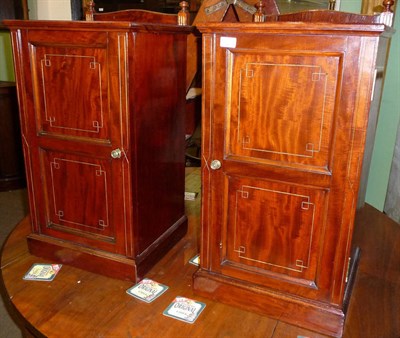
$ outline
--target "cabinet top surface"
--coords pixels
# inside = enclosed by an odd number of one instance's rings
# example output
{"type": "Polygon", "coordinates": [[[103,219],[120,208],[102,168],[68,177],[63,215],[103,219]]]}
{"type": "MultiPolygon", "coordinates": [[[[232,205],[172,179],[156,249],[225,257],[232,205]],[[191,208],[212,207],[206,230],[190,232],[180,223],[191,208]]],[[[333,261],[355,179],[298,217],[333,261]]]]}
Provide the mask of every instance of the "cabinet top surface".
{"type": "Polygon", "coordinates": [[[203,33],[221,33],[225,32],[241,34],[242,33],[248,33],[263,34],[268,33],[279,34],[317,34],[364,35],[372,35],[374,36],[383,34],[391,36],[395,30],[382,24],[372,23],[374,24],[337,23],[317,22],[287,22],[277,21],[275,22],[253,23],[229,23],[225,22],[213,23],[202,23],[197,25],[197,28],[203,33]]]}
{"type": "Polygon", "coordinates": [[[329,10],[311,10],[307,11],[273,15],[268,15],[264,16],[265,22],[249,23],[226,22],[205,22],[197,23],[197,26],[201,32],[216,32],[223,31],[236,32],[269,33],[300,34],[304,33],[321,34],[372,35],[379,35],[383,33],[391,35],[394,31],[391,27],[392,23],[393,13],[388,10],[377,15],[366,15],[329,10]]]}
{"type": "Polygon", "coordinates": [[[2,24],[11,29],[27,29],[50,30],[88,30],[119,30],[142,31],[167,31],[181,33],[189,33],[193,30],[191,26],[180,26],[178,25],[153,22],[142,22],[120,21],[84,21],[40,20],[4,20],[2,24]]]}

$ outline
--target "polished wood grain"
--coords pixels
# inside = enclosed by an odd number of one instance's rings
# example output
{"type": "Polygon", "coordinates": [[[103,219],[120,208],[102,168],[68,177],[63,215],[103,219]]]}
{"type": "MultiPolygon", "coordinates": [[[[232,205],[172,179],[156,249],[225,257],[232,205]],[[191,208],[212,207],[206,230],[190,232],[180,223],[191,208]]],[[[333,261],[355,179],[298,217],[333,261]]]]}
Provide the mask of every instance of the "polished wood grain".
{"type": "MultiPolygon", "coordinates": [[[[244,23],[253,21],[253,15],[256,9],[255,5],[259,2],[256,0],[246,0],[248,1],[234,3],[222,2],[218,0],[207,0],[202,2],[194,21],[195,25],[206,22],[240,22],[244,23]]],[[[263,0],[264,8],[264,13],[267,15],[279,14],[279,10],[275,0],[263,0]]]]}
{"type": "Polygon", "coordinates": [[[11,31],[21,116],[21,124],[31,213],[32,231],[28,241],[31,252],[50,259],[61,259],[66,263],[120,278],[134,281],[152,266],[186,232],[187,224],[184,208],[185,124],[185,95],[186,53],[186,39],[192,28],[177,26],[177,15],[172,15],[132,10],[99,17],[100,21],[84,22],[38,21],[5,21],[11,31]]]}
{"type": "Polygon", "coordinates": [[[277,20],[263,23],[200,23],[196,26],[203,34],[203,56],[202,177],[203,195],[201,268],[194,277],[194,289],[197,294],[290,322],[328,335],[341,336],[346,314],[347,298],[350,293],[356,251],[351,248],[353,225],[365,149],[367,126],[373,130],[377,118],[372,118],[371,107],[379,107],[382,86],[374,87],[375,80],[385,72],[385,62],[392,30],[377,21],[366,22],[365,17],[330,11],[314,11],[297,14],[277,16],[277,20]]]}
{"type": "Polygon", "coordinates": [[[400,293],[399,285],[400,281],[399,267],[400,263],[400,224],[390,220],[387,216],[380,214],[371,206],[367,205],[357,213],[354,235],[354,245],[358,245],[361,249],[361,257],[354,289],[349,307],[349,311],[347,321],[352,325],[345,325],[344,337],[355,337],[361,332],[367,332],[369,337],[400,337],[400,293]],[[369,309],[374,312],[374,315],[368,316],[369,309]]]}
{"type": "Polygon", "coordinates": [[[94,13],[94,21],[125,21],[134,23],[135,22],[148,23],[167,24],[178,25],[177,15],[173,14],[168,14],[136,9],[137,10],[127,9],[126,10],[114,11],[107,13],[94,13]]]}
{"type": "Polygon", "coordinates": [[[366,24],[371,23],[382,23],[382,17],[379,15],[362,15],[355,13],[348,13],[336,11],[324,10],[319,11],[307,11],[284,14],[280,16],[271,16],[266,18],[267,21],[272,21],[276,20],[281,21],[287,21],[308,22],[319,21],[333,23],[356,23],[360,24],[362,23],[366,24]]]}
{"type": "MultiPolygon", "coordinates": [[[[132,286],[131,282],[109,278],[65,265],[52,283],[23,281],[22,277],[34,262],[51,262],[29,254],[25,238],[30,232],[28,218],[19,224],[8,239],[3,249],[1,261],[2,291],[8,300],[11,310],[18,314],[27,330],[37,337],[96,337],[100,336],[125,337],[238,337],[288,338],[300,336],[316,338],[323,338],[328,336],[285,323],[284,319],[274,319],[195,295],[192,289],[192,275],[198,268],[187,262],[199,251],[200,227],[200,203],[201,193],[199,168],[186,168],[186,190],[200,193],[195,201],[185,201],[185,210],[189,220],[189,230],[186,236],[145,275],[168,286],[169,290],[151,304],[144,303],[129,296],[125,291],[132,286]],[[206,302],[206,308],[194,324],[188,324],[163,316],[162,313],[172,300],[179,295],[206,302]]],[[[361,247],[362,255],[343,335],[346,338],[397,338],[400,334],[398,319],[400,312],[398,300],[399,296],[400,276],[398,268],[400,261],[400,252],[397,244],[400,239],[400,225],[366,204],[357,214],[354,238],[354,245],[361,247]]],[[[258,298],[251,298],[256,303],[258,298]]]]}

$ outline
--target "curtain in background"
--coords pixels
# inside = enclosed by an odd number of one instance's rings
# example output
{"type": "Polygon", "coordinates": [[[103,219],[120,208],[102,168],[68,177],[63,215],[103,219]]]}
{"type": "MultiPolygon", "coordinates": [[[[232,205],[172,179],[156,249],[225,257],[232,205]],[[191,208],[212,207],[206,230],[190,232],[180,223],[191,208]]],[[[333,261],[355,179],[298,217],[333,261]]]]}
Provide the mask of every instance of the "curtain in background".
{"type": "Polygon", "coordinates": [[[86,4],[82,2],[85,0],[71,0],[71,19],[74,20],[82,20],[83,18],[83,5],[86,4]]]}

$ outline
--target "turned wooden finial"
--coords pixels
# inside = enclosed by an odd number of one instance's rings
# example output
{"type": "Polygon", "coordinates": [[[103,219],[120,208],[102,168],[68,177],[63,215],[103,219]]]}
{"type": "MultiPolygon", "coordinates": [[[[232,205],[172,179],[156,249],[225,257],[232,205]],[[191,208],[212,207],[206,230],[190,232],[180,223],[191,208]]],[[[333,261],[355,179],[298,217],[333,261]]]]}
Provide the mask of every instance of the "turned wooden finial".
{"type": "Polygon", "coordinates": [[[394,5],[394,0],[384,0],[382,6],[383,4],[384,9],[383,12],[392,12],[394,11],[390,8],[394,5]]]}
{"type": "Polygon", "coordinates": [[[391,27],[393,24],[393,18],[394,16],[393,11],[391,8],[394,4],[394,0],[383,0],[382,6],[384,8],[382,13],[380,13],[379,18],[379,22],[386,25],[391,27]]]}
{"type": "Polygon", "coordinates": [[[181,9],[178,13],[178,25],[182,25],[183,26],[188,25],[189,19],[189,11],[188,9],[189,5],[187,1],[181,1],[179,4],[181,8],[181,9]]]}
{"type": "Polygon", "coordinates": [[[253,22],[265,22],[265,12],[264,8],[265,6],[262,0],[260,0],[255,6],[257,10],[254,14],[253,17],[253,22]]]}
{"type": "Polygon", "coordinates": [[[95,5],[94,1],[93,0],[89,0],[87,3],[85,14],[85,20],[88,21],[94,21],[95,5]]]}

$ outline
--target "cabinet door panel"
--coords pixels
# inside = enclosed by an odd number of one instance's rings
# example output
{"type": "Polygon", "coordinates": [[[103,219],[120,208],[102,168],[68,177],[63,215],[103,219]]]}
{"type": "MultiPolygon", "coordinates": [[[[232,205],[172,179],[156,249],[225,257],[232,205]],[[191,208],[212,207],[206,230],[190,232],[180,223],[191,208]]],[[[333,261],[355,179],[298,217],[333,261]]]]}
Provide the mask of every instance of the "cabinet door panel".
{"type": "Polygon", "coordinates": [[[81,236],[97,235],[109,240],[114,237],[114,229],[110,223],[109,200],[112,201],[111,176],[111,161],[56,152],[52,151],[46,152],[43,151],[42,168],[46,178],[45,188],[49,207],[47,217],[47,227],[57,228],[64,231],[77,233],[81,236]]]}
{"type": "Polygon", "coordinates": [[[245,50],[231,51],[227,50],[227,79],[232,82],[228,88],[232,91],[227,97],[228,117],[227,126],[229,131],[226,146],[229,155],[250,159],[254,161],[268,160],[328,168],[332,134],[332,130],[338,82],[340,57],[336,55],[315,55],[307,53],[300,55],[293,54],[285,55],[274,54],[269,52],[245,50]]]}
{"type": "MultiPolygon", "coordinates": [[[[204,194],[208,223],[211,229],[208,240],[214,254],[205,257],[205,263],[214,271],[227,277],[314,299],[329,300],[331,289],[324,279],[332,269],[333,262],[324,256],[323,243],[328,233],[326,225],[332,189],[332,161],[334,150],[334,140],[337,135],[339,102],[343,69],[342,51],[319,52],[316,47],[309,50],[273,50],[280,42],[268,37],[259,44],[260,49],[253,49],[248,39],[237,38],[237,48],[215,48],[215,71],[204,73],[204,91],[210,95],[204,105],[205,130],[210,133],[205,138],[203,150],[205,168],[204,179],[212,189],[204,194]],[[217,159],[220,163],[220,169],[213,170],[212,163],[217,159]],[[213,88],[219,88],[214,95],[213,88]]],[[[209,63],[207,52],[204,61],[209,63]]]]}
{"type": "Polygon", "coordinates": [[[130,187],[127,183],[129,172],[128,166],[130,153],[128,133],[123,133],[128,124],[127,107],[127,55],[126,51],[127,37],[126,33],[81,32],[75,40],[73,32],[50,32],[46,34],[34,31],[29,34],[30,41],[29,54],[34,97],[34,104],[29,115],[36,126],[36,132],[32,136],[32,143],[39,147],[32,152],[36,190],[38,231],[52,237],[111,252],[127,255],[132,254],[133,249],[129,203],[130,187]],[[116,155],[112,158],[112,150],[117,150],[116,155]]]}
{"type": "MultiPolygon", "coordinates": [[[[225,274],[229,274],[230,269],[253,271],[259,274],[270,275],[302,284],[314,285],[316,276],[323,225],[323,210],[325,203],[325,191],[311,188],[264,180],[258,180],[240,177],[228,177],[228,204],[226,210],[226,220],[225,231],[222,235],[223,240],[222,247],[226,248],[221,259],[225,274]]],[[[246,273],[241,277],[246,279],[246,273]]]]}
{"type": "Polygon", "coordinates": [[[36,42],[31,47],[31,58],[34,69],[34,85],[36,112],[36,119],[40,133],[70,137],[78,136],[90,139],[101,139],[106,142],[110,142],[109,120],[110,116],[110,105],[108,79],[107,45],[94,46],[89,48],[70,43],[69,45],[64,42],[61,46],[57,46],[61,42],[54,41],[50,43],[36,42]]]}

